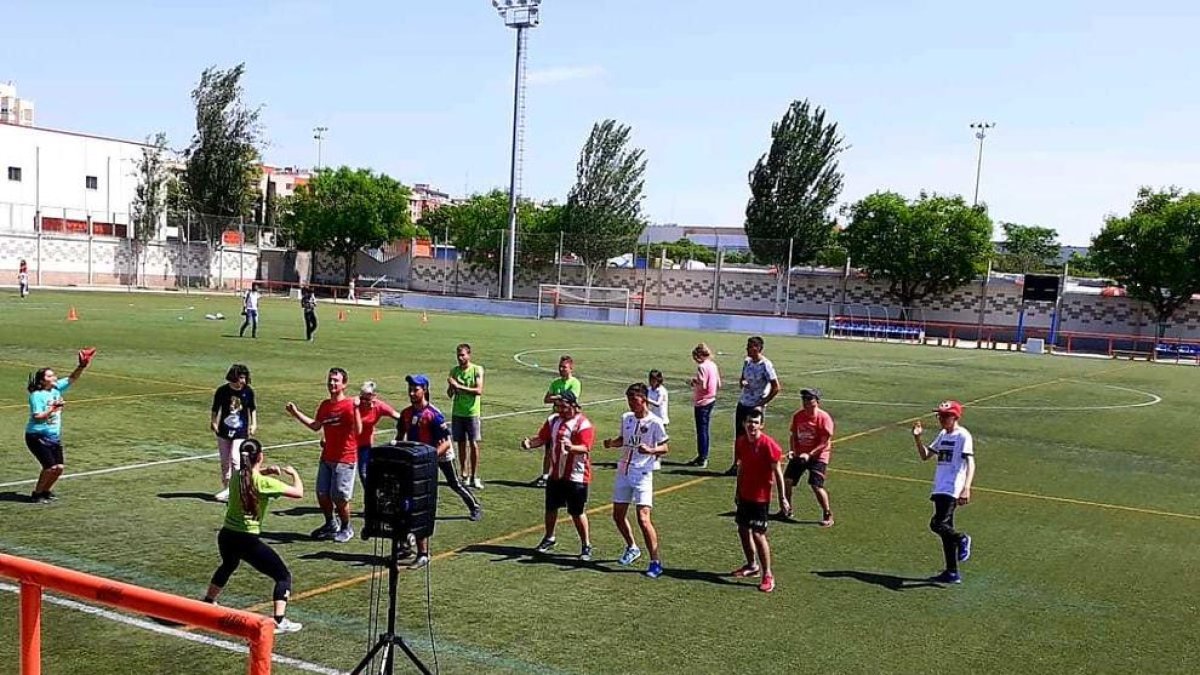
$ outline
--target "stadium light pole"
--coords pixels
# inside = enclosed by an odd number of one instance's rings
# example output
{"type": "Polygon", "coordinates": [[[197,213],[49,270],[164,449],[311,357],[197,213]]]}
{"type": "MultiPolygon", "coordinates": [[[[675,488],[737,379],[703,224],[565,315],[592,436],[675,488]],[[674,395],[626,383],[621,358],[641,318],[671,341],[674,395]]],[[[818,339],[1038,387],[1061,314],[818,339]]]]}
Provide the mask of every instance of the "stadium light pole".
{"type": "Polygon", "coordinates": [[[978,201],[984,140],[987,135],[987,131],[995,126],[995,122],[976,122],[969,124],[970,128],[975,130],[975,136],[979,142],[978,150],[977,167],[974,193],[973,206],[978,206],[978,201]]]}
{"type": "Polygon", "coordinates": [[[313,138],[317,141],[318,149],[318,159],[316,167],[319,171],[322,167],[322,144],[325,132],[328,132],[328,127],[322,126],[313,128],[314,134],[313,138]]]}
{"type": "Polygon", "coordinates": [[[492,0],[493,5],[507,26],[517,31],[514,84],[511,153],[510,164],[509,216],[507,249],[505,253],[504,299],[513,299],[516,243],[519,158],[520,152],[522,117],[522,106],[525,74],[524,65],[526,31],[540,24],[540,0],[492,0]]]}

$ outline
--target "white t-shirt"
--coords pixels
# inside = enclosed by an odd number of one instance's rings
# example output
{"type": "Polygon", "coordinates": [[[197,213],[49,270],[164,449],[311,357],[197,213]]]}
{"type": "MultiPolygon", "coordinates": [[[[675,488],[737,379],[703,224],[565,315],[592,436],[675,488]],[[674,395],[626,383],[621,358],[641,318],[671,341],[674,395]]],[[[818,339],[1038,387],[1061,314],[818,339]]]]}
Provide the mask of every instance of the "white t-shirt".
{"type": "Polygon", "coordinates": [[[623,443],[617,471],[622,474],[631,474],[646,473],[660,468],[658,456],[639,452],[638,447],[643,444],[653,448],[667,442],[669,438],[661,419],[647,410],[646,415],[639,419],[631,412],[624,413],[621,420],[621,436],[623,443]]]}
{"type": "Polygon", "coordinates": [[[771,381],[778,379],[773,363],[763,355],[757,363],[747,356],[742,369],[742,377],[746,382],[739,398],[739,404],[748,407],[755,407],[761,405],[769,390],[771,381]]]}
{"type": "Polygon", "coordinates": [[[932,493],[959,497],[965,485],[967,470],[967,456],[973,456],[973,438],[969,431],[960,426],[951,432],[940,431],[929,446],[936,454],[937,464],[932,493]]]}
{"type": "Polygon", "coordinates": [[[668,411],[669,399],[669,394],[665,386],[662,385],[648,390],[648,401],[651,413],[659,417],[664,426],[669,425],[669,415],[668,411]]]}
{"type": "Polygon", "coordinates": [[[260,296],[259,292],[251,290],[246,292],[244,299],[244,308],[249,311],[258,311],[258,304],[260,296]]]}

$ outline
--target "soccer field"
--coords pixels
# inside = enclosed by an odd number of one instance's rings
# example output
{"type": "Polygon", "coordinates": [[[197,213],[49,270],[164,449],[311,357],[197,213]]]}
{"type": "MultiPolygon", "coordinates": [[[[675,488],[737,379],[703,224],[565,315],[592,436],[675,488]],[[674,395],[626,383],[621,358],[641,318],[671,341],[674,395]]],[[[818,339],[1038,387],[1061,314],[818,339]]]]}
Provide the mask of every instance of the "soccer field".
{"type": "MultiPolygon", "coordinates": [[[[218,561],[215,539],[225,508],[210,498],[219,486],[215,443],[208,428],[210,398],[232,362],[249,364],[258,398],[259,433],[271,462],[295,464],[309,490],[304,500],[273,502],[263,535],[292,569],[295,590],[288,612],[305,630],[276,639],[277,673],[348,671],[375,638],[367,633],[374,542],[312,542],[307,533],[321,523],[313,493],[318,452],[316,436],[284,414],[291,400],[311,414],[322,397],[327,368],[345,367],[354,386],[374,378],[384,399],[405,406],[404,374],[429,374],[435,403],[449,414],[443,384],[458,342],[470,342],[485,369],[482,522],[469,522],[459,499],[443,487],[430,571],[434,636],[442,672],[628,673],[857,672],[1199,672],[1200,466],[1196,367],[767,336],[765,354],[775,362],[785,391],[768,412],[767,432],[783,441],[802,387],[821,387],[837,428],[828,486],[837,523],[827,530],[814,526],[819,512],[806,485],[796,488],[797,523],[770,523],[778,589],[770,595],[725,575],[743,562],[732,516],[733,479],[717,475],[730,461],[735,390],[746,336],[441,314],[421,314],[355,307],[339,322],[336,307],[322,304],[316,342],[306,343],[298,302],[264,299],[259,339],[237,338],[239,300],[230,296],[79,293],[0,298],[0,380],[0,550],[193,598],[201,596],[218,561]],[[541,534],[543,492],[527,485],[540,471],[540,454],[519,451],[519,438],[535,433],[548,411],[541,398],[563,352],[575,356],[585,413],[597,425],[597,439],[616,435],[625,386],[659,367],[672,393],[671,453],[656,477],[655,511],[667,573],[656,581],[615,563],[623,546],[608,513],[616,453],[596,445],[590,503],[595,560],[581,563],[573,528],[560,523],[557,554],[532,554],[541,534]],[[907,425],[947,397],[967,404],[963,424],[974,434],[978,467],[972,503],[957,513],[957,525],[976,542],[961,586],[943,587],[921,581],[941,569],[939,542],[928,529],[933,464],[917,461],[907,425]],[[68,468],[53,505],[27,503],[37,464],[22,443],[28,373],[43,365],[68,374],[79,346],[100,348],[93,366],[68,393],[63,425],[68,468]],[[696,454],[690,407],[691,346],[709,342],[726,383],[713,416],[713,461],[708,471],[681,465],[696,454]],[[64,321],[73,306],[80,320],[64,321]]],[[[195,638],[197,631],[155,632],[131,614],[101,614],[47,601],[44,622],[44,673],[243,673],[246,656],[195,638]]],[[[399,621],[404,635],[432,666],[424,571],[401,574],[399,621]]],[[[264,611],[272,582],[243,565],[226,588],[222,604],[264,611]]],[[[0,662],[16,672],[17,595],[0,579],[0,662]]]]}

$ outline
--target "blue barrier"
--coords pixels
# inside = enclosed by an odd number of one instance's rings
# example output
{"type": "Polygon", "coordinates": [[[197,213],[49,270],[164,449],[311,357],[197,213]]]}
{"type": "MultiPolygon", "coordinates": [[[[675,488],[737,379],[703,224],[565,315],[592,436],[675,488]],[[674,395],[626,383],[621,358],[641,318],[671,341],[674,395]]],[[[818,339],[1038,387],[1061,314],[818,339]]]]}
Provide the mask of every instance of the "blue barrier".
{"type": "Polygon", "coordinates": [[[920,340],[923,336],[924,331],[921,327],[905,324],[860,322],[839,320],[835,320],[830,325],[831,334],[835,336],[856,336],[887,339],[910,340],[920,340]]]}

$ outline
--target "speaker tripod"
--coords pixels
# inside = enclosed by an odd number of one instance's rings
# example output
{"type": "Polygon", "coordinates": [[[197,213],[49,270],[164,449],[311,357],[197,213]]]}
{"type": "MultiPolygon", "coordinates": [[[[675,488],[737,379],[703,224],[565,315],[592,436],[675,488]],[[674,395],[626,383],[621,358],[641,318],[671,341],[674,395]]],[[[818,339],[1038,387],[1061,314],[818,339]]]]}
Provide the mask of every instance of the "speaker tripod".
{"type": "Polygon", "coordinates": [[[397,591],[399,571],[399,557],[400,547],[399,538],[393,538],[391,554],[388,559],[389,577],[388,588],[389,600],[386,632],[382,633],[375,644],[358,665],[351,671],[351,675],[362,675],[381,651],[383,652],[383,663],[380,670],[381,675],[394,675],[395,650],[398,647],[423,675],[431,675],[431,671],[425,666],[411,648],[396,631],[395,623],[397,600],[397,591]]]}

